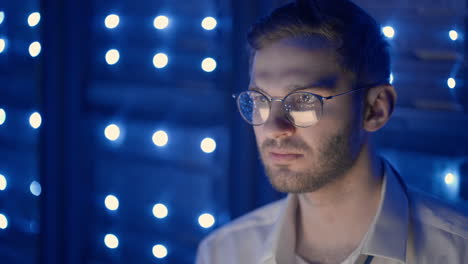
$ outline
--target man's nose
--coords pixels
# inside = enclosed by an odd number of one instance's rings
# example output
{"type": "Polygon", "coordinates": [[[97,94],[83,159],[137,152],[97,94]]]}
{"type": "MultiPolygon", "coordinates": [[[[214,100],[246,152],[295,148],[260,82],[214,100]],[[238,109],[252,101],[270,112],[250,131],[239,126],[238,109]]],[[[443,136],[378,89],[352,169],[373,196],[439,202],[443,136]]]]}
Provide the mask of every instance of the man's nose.
{"type": "Polygon", "coordinates": [[[264,129],[267,134],[269,138],[277,139],[291,136],[296,132],[296,128],[287,117],[284,111],[283,106],[281,102],[272,102],[270,114],[265,124],[264,125],[264,129]]]}

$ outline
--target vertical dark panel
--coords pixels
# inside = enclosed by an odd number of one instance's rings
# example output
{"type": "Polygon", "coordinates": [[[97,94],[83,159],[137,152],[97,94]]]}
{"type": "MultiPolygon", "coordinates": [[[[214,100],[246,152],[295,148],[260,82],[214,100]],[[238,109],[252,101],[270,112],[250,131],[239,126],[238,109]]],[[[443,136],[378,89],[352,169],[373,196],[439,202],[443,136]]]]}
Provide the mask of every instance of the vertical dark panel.
{"type": "Polygon", "coordinates": [[[89,226],[90,211],[89,200],[91,196],[90,192],[89,175],[86,168],[86,148],[88,144],[85,128],[83,126],[83,95],[87,81],[87,63],[89,43],[89,1],[77,1],[43,0],[41,4],[41,11],[43,19],[42,30],[43,45],[40,91],[41,97],[41,111],[43,118],[43,124],[41,128],[40,161],[41,180],[43,184],[43,194],[41,202],[41,247],[40,263],[47,264],[70,263],[83,263],[86,249],[89,226]]]}
{"type": "MultiPolygon", "coordinates": [[[[230,178],[230,205],[231,217],[237,217],[254,208],[255,204],[255,179],[258,175],[257,162],[254,137],[251,128],[246,125],[240,117],[233,102],[232,112],[232,131],[231,144],[232,148],[230,178]]],[[[233,87],[232,91],[236,93],[246,89],[249,81],[248,68],[248,58],[246,48],[246,33],[251,24],[256,18],[256,2],[244,0],[232,1],[233,15],[233,43],[233,70],[234,76],[232,81],[233,87]]]]}

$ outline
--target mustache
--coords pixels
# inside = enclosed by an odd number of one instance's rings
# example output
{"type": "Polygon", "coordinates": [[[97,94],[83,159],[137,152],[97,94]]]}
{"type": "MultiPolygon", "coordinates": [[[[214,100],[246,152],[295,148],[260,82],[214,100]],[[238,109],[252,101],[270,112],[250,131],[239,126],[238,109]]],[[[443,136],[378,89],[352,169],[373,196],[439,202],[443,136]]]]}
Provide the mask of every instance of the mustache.
{"type": "Polygon", "coordinates": [[[304,141],[296,139],[288,138],[287,137],[286,139],[279,141],[272,139],[267,139],[262,143],[261,148],[262,151],[266,151],[269,149],[273,149],[284,150],[293,151],[308,152],[311,150],[310,149],[304,141]]]}

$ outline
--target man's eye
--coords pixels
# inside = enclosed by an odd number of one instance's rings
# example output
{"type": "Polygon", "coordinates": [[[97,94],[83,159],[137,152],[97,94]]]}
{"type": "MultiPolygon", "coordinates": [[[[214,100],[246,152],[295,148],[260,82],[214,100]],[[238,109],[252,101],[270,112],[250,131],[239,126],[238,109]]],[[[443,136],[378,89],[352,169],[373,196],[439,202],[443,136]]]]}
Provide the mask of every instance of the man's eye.
{"type": "Polygon", "coordinates": [[[300,95],[298,101],[298,102],[303,103],[309,103],[311,100],[311,96],[306,94],[302,95],[300,95]]]}

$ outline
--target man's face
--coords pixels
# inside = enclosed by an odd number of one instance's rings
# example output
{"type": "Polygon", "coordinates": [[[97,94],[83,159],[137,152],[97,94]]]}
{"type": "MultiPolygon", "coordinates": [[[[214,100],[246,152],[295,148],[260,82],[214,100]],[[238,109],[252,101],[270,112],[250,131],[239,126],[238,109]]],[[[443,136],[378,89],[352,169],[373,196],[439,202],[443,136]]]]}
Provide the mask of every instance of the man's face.
{"type": "MultiPolygon", "coordinates": [[[[353,165],[361,148],[361,111],[353,95],[344,95],[328,100],[324,100],[323,114],[319,122],[313,126],[305,128],[296,127],[288,121],[284,114],[281,102],[273,102],[269,118],[265,124],[258,126],[253,126],[260,154],[271,184],[279,191],[294,193],[313,192],[332,182],[339,180],[353,165]]],[[[317,94],[321,96],[328,96],[352,90],[352,75],[343,72],[337,62],[335,48],[326,40],[318,36],[305,39],[285,39],[275,43],[256,52],[252,65],[250,89],[259,90],[274,98],[283,98],[297,87],[313,87],[300,91],[305,91],[317,94]]]]}

